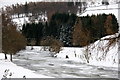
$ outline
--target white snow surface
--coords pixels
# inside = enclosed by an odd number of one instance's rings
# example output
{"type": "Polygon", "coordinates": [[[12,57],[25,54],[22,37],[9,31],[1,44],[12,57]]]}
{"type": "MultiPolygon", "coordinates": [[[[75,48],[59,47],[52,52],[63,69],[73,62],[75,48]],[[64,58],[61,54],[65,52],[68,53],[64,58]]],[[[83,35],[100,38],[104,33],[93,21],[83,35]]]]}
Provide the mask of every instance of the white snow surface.
{"type": "Polygon", "coordinates": [[[114,14],[118,20],[118,12],[119,8],[118,10],[119,6],[118,5],[120,4],[112,4],[110,5],[104,5],[98,6],[94,7],[96,6],[87,8],[86,9],[81,15],[78,16],[85,16],[90,15],[88,16],[94,15],[106,13],[104,14],[114,14]]]}
{"type": "MultiPolygon", "coordinates": [[[[31,19],[34,20],[35,23],[39,23],[41,21],[42,22],[46,22],[47,20],[47,16],[45,14],[41,15],[39,15],[37,19],[32,19],[32,17],[26,17],[26,15],[24,14],[19,14],[19,18],[18,15],[14,14],[16,15],[12,15],[11,18],[12,18],[12,22],[14,22],[17,26],[17,30],[22,30],[22,28],[23,24],[32,23],[31,20],[31,19]]],[[[32,13],[28,13],[28,16],[32,16],[32,13]]]]}
{"type": "Polygon", "coordinates": [[[67,54],[69,58],[70,59],[78,61],[92,65],[98,66],[113,67],[118,67],[118,46],[119,46],[117,41],[110,46],[108,50],[109,51],[106,51],[108,47],[107,47],[109,43],[109,40],[103,40],[107,38],[112,38],[119,35],[118,34],[117,32],[115,35],[111,35],[101,38],[101,40],[99,40],[92,44],[88,46],[88,53],[86,50],[87,47],[79,48],[73,48],[75,47],[69,48],[63,47],[61,51],[57,54],[57,57],[64,58],[65,58],[67,54]],[[85,57],[86,54],[88,54],[89,59],[89,63],[87,63],[87,61],[85,57]]]}
{"type": "Polygon", "coordinates": [[[17,30],[22,30],[23,23],[24,24],[29,23],[30,22],[28,17],[23,17],[25,18],[20,18],[12,19],[12,20],[17,26],[17,30]]]}
{"type": "MultiPolygon", "coordinates": [[[[0,79],[5,78],[23,78],[24,75],[26,78],[50,78],[50,77],[38,74],[34,73],[34,71],[29,70],[22,67],[18,66],[10,61],[8,60],[4,60],[4,54],[2,53],[0,53],[0,79]],[[9,75],[12,74],[12,76],[9,75]],[[6,73],[5,71],[6,69],[6,73]],[[3,77],[4,76],[6,77],[3,77]]],[[[9,55],[7,55],[8,57],[9,59],[9,55]]]]}

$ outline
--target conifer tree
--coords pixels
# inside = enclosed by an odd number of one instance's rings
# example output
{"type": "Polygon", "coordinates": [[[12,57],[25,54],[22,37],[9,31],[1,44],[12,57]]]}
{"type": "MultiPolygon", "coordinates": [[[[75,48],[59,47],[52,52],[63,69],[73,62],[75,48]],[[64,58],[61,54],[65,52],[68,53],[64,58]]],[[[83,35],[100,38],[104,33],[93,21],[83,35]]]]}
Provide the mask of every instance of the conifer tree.
{"type": "Polygon", "coordinates": [[[114,33],[115,32],[111,29],[113,28],[112,21],[112,16],[110,14],[109,17],[108,15],[104,25],[105,29],[107,35],[110,35],[114,33]]]}
{"type": "Polygon", "coordinates": [[[74,26],[73,35],[73,46],[85,46],[89,44],[90,40],[90,32],[86,29],[88,28],[84,28],[82,22],[80,18],[77,18],[77,20],[74,26]]]}
{"type": "Polygon", "coordinates": [[[82,23],[80,19],[78,17],[74,26],[73,33],[73,46],[79,46],[80,44],[80,36],[82,27],[82,23]]]}

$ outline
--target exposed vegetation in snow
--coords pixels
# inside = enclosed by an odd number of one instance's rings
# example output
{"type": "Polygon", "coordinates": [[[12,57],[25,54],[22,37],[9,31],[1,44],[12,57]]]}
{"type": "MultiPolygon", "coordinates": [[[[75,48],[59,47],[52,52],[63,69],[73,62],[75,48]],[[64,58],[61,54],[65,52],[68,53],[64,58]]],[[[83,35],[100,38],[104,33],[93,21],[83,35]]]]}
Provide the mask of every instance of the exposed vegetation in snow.
{"type": "Polygon", "coordinates": [[[114,67],[118,67],[118,45],[119,47],[118,43],[119,37],[118,39],[118,34],[114,34],[116,35],[107,36],[103,38],[102,38],[94,43],[90,45],[83,48],[68,48],[64,47],[62,51],[59,51],[61,52],[57,54],[57,57],[66,58],[66,54],[69,58],[70,59],[76,60],[74,59],[76,59],[81,62],[86,63],[93,65],[100,66],[114,67]]]}
{"type": "MultiPolygon", "coordinates": [[[[50,78],[50,77],[38,74],[34,73],[34,71],[29,70],[22,67],[18,66],[10,61],[8,60],[4,60],[4,54],[2,53],[0,53],[0,79],[5,78],[50,78]]],[[[9,56],[8,54],[7,56],[9,56]]]]}

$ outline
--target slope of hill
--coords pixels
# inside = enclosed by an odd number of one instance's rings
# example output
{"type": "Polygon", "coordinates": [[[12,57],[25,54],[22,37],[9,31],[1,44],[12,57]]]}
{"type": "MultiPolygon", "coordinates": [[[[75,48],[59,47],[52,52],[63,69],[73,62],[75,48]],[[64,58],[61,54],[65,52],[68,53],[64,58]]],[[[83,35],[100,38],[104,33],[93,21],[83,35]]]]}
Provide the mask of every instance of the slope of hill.
{"type": "Polygon", "coordinates": [[[84,16],[91,15],[89,16],[94,15],[106,13],[104,14],[110,14],[111,13],[115,15],[118,20],[118,11],[120,8],[117,6],[120,4],[112,4],[110,5],[103,5],[94,7],[90,7],[88,8],[80,15],[78,16],[84,16]]]}
{"type": "Polygon", "coordinates": [[[109,43],[110,45],[110,40],[113,39],[118,36],[118,33],[114,35],[111,35],[104,37],[92,44],[86,47],[80,48],[76,48],[68,47],[70,48],[66,47],[62,48],[62,52],[61,50],[60,53],[57,54],[57,57],[64,58],[66,58],[67,55],[69,59],[70,59],[84,63],[87,63],[91,65],[99,66],[114,67],[118,67],[118,50],[119,44],[118,46],[118,41],[116,38],[115,40],[110,46],[109,43]]]}
{"type": "MultiPolygon", "coordinates": [[[[92,64],[98,65],[111,66],[116,66],[117,68],[118,64],[118,54],[119,48],[118,50],[119,45],[118,41],[114,41],[114,43],[108,47],[107,46],[109,45],[109,41],[111,40],[106,40],[106,38],[110,38],[113,37],[118,36],[119,33],[118,33],[114,35],[111,35],[110,37],[110,35],[103,38],[102,38],[89,46],[88,45],[89,49],[89,53],[91,54],[86,54],[88,55],[89,63],[92,64]],[[107,53],[106,51],[107,49],[107,53]]],[[[108,14],[114,14],[116,17],[118,21],[118,22],[120,26],[120,19],[119,15],[120,11],[119,13],[120,9],[120,3],[118,3],[116,4],[105,5],[97,6],[92,7],[92,6],[86,9],[82,14],[78,15],[79,16],[88,16],[86,15],[92,16],[90,15],[105,14],[103,13],[108,14]]],[[[80,52],[79,53],[83,55],[85,53],[80,52]]],[[[85,56],[82,58],[84,59],[86,55],[85,56]]],[[[119,27],[119,31],[120,33],[120,29],[119,27]]],[[[81,56],[80,54],[79,56],[81,56]]],[[[83,60],[82,61],[84,62],[83,60]]]]}
{"type": "MultiPolygon", "coordinates": [[[[85,10],[82,14],[78,14],[78,16],[85,16],[90,15],[88,16],[94,15],[106,13],[104,14],[114,14],[116,17],[118,21],[120,27],[120,16],[119,17],[120,9],[120,3],[118,3],[116,4],[107,5],[95,6],[97,7],[93,6],[95,7],[90,7],[85,10]]],[[[119,32],[120,30],[120,29],[119,27],[119,32]]]]}

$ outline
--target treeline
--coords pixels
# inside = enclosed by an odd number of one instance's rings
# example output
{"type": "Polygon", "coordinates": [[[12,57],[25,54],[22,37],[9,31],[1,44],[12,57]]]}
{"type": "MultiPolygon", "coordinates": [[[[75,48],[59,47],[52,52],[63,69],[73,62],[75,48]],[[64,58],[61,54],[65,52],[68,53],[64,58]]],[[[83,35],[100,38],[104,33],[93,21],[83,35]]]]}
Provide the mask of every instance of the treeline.
{"type": "Polygon", "coordinates": [[[10,14],[11,15],[18,15],[18,17],[20,13],[21,14],[25,13],[27,16],[28,13],[32,13],[33,15],[39,13],[43,13],[47,12],[47,16],[50,21],[51,16],[55,13],[57,12],[62,13],[67,12],[68,14],[68,12],[76,14],[78,10],[78,5],[80,8],[79,9],[80,13],[82,9],[83,11],[82,7],[85,9],[87,5],[85,2],[33,2],[27,3],[27,2],[24,4],[18,4],[10,6],[9,5],[6,9],[6,12],[10,14]]]}
{"type": "Polygon", "coordinates": [[[88,15],[84,17],[81,17],[77,18],[76,22],[73,29],[73,36],[72,43],[73,41],[73,46],[85,46],[96,41],[97,40],[105,36],[110,35],[111,35],[118,32],[118,28],[119,28],[116,17],[112,14],[106,15],[108,14],[101,14],[99,15],[95,16],[97,15],[88,16],[88,15]]]}
{"type": "Polygon", "coordinates": [[[74,24],[77,17],[75,14],[58,13],[57,13],[52,16],[50,21],[45,23],[41,23],[41,22],[37,24],[38,23],[34,24],[36,23],[28,23],[23,25],[23,27],[22,31],[23,35],[27,38],[28,44],[29,45],[40,45],[40,40],[44,37],[50,36],[55,38],[56,39],[57,39],[63,42],[65,44],[63,45],[70,46],[71,46],[72,30],[72,28],[74,24]]]}
{"type": "Polygon", "coordinates": [[[116,17],[112,14],[106,15],[107,14],[103,14],[95,16],[96,15],[82,17],[78,17],[74,14],[59,13],[55,13],[51,18],[49,22],[43,23],[37,23],[39,24],[32,23],[28,23],[23,25],[23,27],[22,31],[23,35],[27,38],[28,44],[29,45],[41,45],[40,42],[42,39],[49,36],[49,37],[53,37],[58,40],[62,42],[64,46],[79,46],[77,47],[85,46],[89,44],[94,42],[104,36],[113,34],[117,32],[118,32],[118,25],[116,17]]]}

